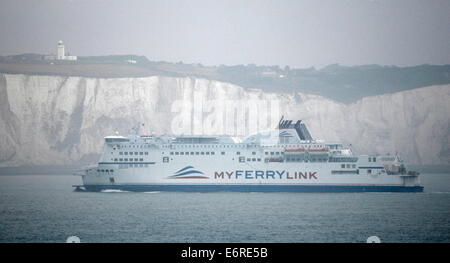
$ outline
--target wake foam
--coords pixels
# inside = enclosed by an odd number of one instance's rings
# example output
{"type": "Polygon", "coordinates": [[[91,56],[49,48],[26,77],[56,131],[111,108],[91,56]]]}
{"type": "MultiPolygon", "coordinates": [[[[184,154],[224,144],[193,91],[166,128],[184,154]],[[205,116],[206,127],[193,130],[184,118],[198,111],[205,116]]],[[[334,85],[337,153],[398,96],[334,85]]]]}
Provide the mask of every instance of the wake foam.
{"type": "Polygon", "coordinates": [[[125,193],[129,191],[126,191],[114,189],[104,189],[106,190],[101,190],[102,193],[125,193]]]}

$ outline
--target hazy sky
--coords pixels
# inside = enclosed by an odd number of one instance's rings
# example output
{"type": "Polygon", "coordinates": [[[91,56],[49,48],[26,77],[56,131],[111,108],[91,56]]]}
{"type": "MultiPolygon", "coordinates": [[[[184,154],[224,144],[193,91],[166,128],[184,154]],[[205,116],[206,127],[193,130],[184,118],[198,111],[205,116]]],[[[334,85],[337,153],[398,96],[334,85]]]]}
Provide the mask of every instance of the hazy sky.
{"type": "Polygon", "coordinates": [[[28,0],[0,0],[0,54],[5,55],[23,53],[54,53],[57,40],[62,39],[71,55],[139,54],[147,56],[150,60],[192,63],[201,63],[205,65],[229,65],[254,63],[260,65],[288,65],[292,67],[320,67],[335,63],[346,65],[375,64],[389,65],[450,64],[450,0],[331,0],[327,1],[315,0],[270,1],[262,0],[189,0],[163,1],[143,0],[104,1],[84,0],[28,0]]]}

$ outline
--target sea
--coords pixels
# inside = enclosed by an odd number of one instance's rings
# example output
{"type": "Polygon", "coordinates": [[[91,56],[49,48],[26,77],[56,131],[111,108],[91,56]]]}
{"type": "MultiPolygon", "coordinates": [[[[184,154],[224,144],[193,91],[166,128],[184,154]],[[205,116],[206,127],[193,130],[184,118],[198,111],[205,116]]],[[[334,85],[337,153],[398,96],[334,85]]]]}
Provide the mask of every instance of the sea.
{"type": "Polygon", "coordinates": [[[63,243],[74,235],[82,242],[198,242],[202,243],[229,242],[254,242],[258,243],[273,242],[293,243],[302,242],[324,242],[329,243],[342,242],[365,243],[369,237],[376,236],[383,242],[450,242],[450,173],[421,173],[421,181],[426,191],[422,193],[268,193],[249,192],[245,193],[227,192],[199,193],[177,192],[152,192],[140,193],[116,191],[93,192],[75,192],[72,185],[81,184],[81,178],[73,175],[0,175],[0,242],[52,242],[63,243]]]}

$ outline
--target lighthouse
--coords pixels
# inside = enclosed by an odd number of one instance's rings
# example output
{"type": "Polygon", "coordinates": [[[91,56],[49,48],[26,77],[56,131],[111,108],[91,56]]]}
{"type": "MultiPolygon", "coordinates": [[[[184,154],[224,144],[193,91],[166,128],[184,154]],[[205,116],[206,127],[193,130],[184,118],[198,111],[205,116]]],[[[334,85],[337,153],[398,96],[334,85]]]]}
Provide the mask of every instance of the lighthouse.
{"type": "Polygon", "coordinates": [[[65,48],[64,44],[62,40],[59,40],[57,44],[57,59],[60,60],[64,60],[65,58],[65,48]]]}
{"type": "Polygon", "coordinates": [[[56,59],[59,60],[66,60],[75,61],[77,60],[77,56],[66,55],[65,48],[65,46],[62,40],[59,40],[57,44],[57,54],[56,59]]]}

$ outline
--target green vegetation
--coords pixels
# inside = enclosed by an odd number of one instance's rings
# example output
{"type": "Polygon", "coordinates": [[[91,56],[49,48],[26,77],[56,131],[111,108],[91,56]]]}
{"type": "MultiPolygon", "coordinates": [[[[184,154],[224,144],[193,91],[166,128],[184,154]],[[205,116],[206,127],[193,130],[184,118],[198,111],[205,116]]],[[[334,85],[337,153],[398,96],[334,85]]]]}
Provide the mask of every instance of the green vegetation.
{"type": "Polygon", "coordinates": [[[319,70],[314,68],[302,69],[293,69],[289,67],[246,65],[206,67],[200,64],[186,64],[182,62],[174,63],[149,61],[145,56],[127,55],[98,56],[90,57],[79,57],[78,61],[47,61],[43,55],[33,54],[23,54],[14,56],[0,57],[0,72],[7,73],[77,76],[110,78],[119,77],[143,77],[155,75],[177,77],[196,77],[232,83],[247,88],[256,88],[271,92],[301,92],[321,95],[339,101],[347,103],[353,102],[363,97],[395,92],[434,85],[450,84],[450,65],[422,65],[410,67],[405,67],[370,65],[356,66],[351,67],[334,64],[319,70]]]}

